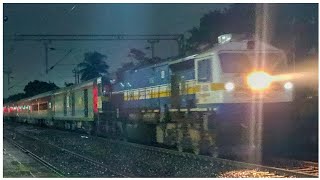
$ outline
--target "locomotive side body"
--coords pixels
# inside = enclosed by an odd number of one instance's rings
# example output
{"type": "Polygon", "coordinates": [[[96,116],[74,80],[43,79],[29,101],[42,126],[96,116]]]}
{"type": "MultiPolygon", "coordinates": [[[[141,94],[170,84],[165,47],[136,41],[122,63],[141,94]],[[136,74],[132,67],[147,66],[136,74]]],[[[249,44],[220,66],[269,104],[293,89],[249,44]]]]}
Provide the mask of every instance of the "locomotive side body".
{"type": "MultiPolygon", "coordinates": [[[[205,153],[225,155],[238,153],[249,154],[251,148],[262,148],[266,151],[271,152],[279,147],[286,148],[281,145],[285,140],[290,123],[291,105],[293,90],[285,85],[291,82],[273,81],[267,89],[256,91],[248,83],[248,78],[251,74],[261,71],[269,76],[276,76],[288,72],[286,57],[282,51],[272,46],[258,41],[242,40],[240,41],[232,41],[220,44],[204,52],[180,59],[152,66],[131,70],[126,72],[122,81],[115,85],[114,94],[122,94],[123,100],[116,108],[121,116],[133,124],[149,123],[147,116],[157,125],[150,131],[156,131],[156,140],[152,140],[157,143],[175,146],[180,150],[187,149],[197,153],[207,151],[204,149],[211,149],[205,153]],[[162,72],[156,68],[163,67],[164,72],[168,73],[162,83],[152,80],[162,76],[162,72]],[[262,147],[254,147],[257,141],[263,141],[262,147]],[[252,136],[261,136],[255,138],[252,136]]],[[[145,132],[141,129],[136,129],[137,132],[145,132]]]]}

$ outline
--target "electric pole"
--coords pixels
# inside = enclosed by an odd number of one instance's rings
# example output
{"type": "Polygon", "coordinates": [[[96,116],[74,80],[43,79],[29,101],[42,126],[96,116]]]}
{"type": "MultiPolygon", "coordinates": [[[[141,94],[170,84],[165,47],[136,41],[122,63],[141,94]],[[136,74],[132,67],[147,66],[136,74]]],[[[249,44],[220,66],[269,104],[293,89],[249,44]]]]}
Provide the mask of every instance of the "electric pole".
{"type": "Polygon", "coordinates": [[[10,80],[12,77],[11,78],[12,71],[9,67],[8,69],[3,71],[4,74],[7,74],[8,90],[9,93],[10,85],[10,80]]]}
{"type": "Polygon", "coordinates": [[[74,73],[75,80],[75,84],[76,84],[80,83],[79,76],[79,72],[77,67],[75,67],[72,71],[72,73],[74,73]]]}
{"type": "Polygon", "coordinates": [[[150,43],[151,47],[151,56],[153,60],[154,58],[154,49],[155,43],[159,43],[159,40],[149,40],[146,42],[150,43]]]}
{"type": "Polygon", "coordinates": [[[44,42],[45,54],[45,68],[46,70],[45,69],[47,75],[48,73],[48,42],[44,42]]]}
{"type": "Polygon", "coordinates": [[[72,73],[74,73],[74,77],[75,79],[74,84],[77,84],[77,72],[75,68],[72,70],[72,73]]]}
{"type": "Polygon", "coordinates": [[[80,83],[79,72],[77,69],[77,82],[80,83]]]}

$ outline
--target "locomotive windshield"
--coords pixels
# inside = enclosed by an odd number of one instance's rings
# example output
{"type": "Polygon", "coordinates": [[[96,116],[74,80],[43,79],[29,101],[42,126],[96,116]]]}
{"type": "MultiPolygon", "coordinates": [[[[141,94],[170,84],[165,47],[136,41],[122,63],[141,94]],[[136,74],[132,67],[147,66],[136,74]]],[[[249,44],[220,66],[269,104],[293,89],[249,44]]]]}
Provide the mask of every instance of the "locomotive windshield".
{"type": "Polygon", "coordinates": [[[263,53],[258,54],[252,53],[248,54],[242,53],[221,53],[219,55],[222,71],[225,73],[246,73],[258,68],[259,69],[264,69],[268,71],[269,72],[278,72],[284,69],[285,65],[285,61],[281,58],[281,54],[275,53],[269,53],[261,54],[263,53]],[[264,61],[262,60],[265,59],[264,61]]]}

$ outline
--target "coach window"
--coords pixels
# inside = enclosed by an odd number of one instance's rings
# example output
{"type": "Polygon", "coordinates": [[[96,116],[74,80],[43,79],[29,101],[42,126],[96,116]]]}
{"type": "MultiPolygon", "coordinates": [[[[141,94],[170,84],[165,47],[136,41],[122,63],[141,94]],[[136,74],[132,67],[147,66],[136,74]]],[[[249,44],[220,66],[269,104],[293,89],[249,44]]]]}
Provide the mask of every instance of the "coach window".
{"type": "Polygon", "coordinates": [[[34,104],[33,106],[32,104],[32,111],[38,111],[38,104],[34,104]]]}
{"type": "Polygon", "coordinates": [[[198,61],[198,81],[201,82],[206,82],[211,80],[211,63],[210,59],[205,59],[207,60],[202,60],[198,61]]]}
{"type": "Polygon", "coordinates": [[[48,108],[48,103],[41,103],[43,104],[39,104],[39,110],[47,110],[48,108]]]}

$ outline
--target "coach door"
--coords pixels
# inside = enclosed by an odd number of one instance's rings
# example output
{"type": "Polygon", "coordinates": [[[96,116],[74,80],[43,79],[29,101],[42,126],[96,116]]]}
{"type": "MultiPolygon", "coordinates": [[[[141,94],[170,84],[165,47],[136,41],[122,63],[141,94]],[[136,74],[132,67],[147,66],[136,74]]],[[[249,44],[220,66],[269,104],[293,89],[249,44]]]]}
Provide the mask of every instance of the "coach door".
{"type": "Polygon", "coordinates": [[[88,117],[88,89],[84,89],[83,93],[84,91],[84,113],[85,117],[88,117]]]}

